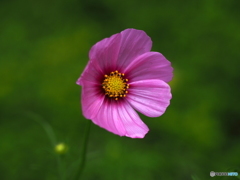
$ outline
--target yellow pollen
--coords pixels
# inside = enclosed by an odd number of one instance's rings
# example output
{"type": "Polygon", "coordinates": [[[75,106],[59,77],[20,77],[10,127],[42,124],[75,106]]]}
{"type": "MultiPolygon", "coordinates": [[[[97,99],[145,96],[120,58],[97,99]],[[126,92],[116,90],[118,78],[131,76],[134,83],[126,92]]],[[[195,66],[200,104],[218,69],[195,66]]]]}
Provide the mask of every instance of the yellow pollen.
{"type": "Polygon", "coordinates": [[[116,100],[117,100],[122,97],[126,97],[126,93],[128,93],[129,92],[125,90],[129,88],[129,84],[127,84],[128,80],[123,78],[124,74],[119,72],[118,70],[112,72],[108,75],[104,75],[104,79],[105,78],[102,83],[102,88],[104,89],[105,93],[108,97],[113,98],[116,100]]]}

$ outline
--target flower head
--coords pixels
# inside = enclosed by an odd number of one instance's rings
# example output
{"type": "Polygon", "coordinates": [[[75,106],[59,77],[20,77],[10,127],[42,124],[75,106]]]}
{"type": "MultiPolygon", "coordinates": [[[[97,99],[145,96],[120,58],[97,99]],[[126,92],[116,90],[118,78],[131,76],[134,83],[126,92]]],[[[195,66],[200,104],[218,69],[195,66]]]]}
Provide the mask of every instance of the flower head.
{"type": "Polygon", "coordinates": [[[125,136],[133,138],[143,138],[150,129],[144,124],[135,110],[136,110],[149,117],[157,117],[162,115],[170,103],[171,95],[170,87],[167,83],[172,79],[172,73],[173,69],[170,62],[160,53],[151,51],[152,42],[149,36],[143,30],[127,29],[108,38],[101,40],[92,47],[89,54],[89,61],[82,74],[76,83],[82,86],[82,95],[81,99],[83,115],[97,125],[113,133],[121,136],[125,136]]]}

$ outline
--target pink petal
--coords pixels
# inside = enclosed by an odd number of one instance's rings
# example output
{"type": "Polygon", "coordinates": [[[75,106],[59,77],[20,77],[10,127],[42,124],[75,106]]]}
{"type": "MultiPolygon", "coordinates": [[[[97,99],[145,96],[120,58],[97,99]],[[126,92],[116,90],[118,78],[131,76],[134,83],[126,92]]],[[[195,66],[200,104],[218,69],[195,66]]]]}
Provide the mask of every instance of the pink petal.
{"type": "Polygon", "coordinates": [[[100,108],[103,103],[105,96],[101,91],[101,87],[98,85],[91,83],[90,83],[86,81],[82,81],[83,85],[82,88],[82,92],[81,99],[83,115],[88,119],[91,119],[96,116],[100,108]]]}
{"type": "Polygon", "coordinates": [[[124,70],[132,60],[133,60],[138,56],[146,52],[150,51],[152,44],[152,42],[150,38],[145,32],[141,30],[131,29],[127,29],[119,33],[114,35],[109,38],[106,38],[100,41],[93,46],[90,51],[89,56],[90,60],[95,66],[98,70],[106,73],[110,73],[112,71],[119,70],[120,72],[124,70]]]}
{"type": "Polygon", "coordinates": [[[125,136],[133,138],[143,138],[148,131],[149,130],[147,126],[143,123],[138,115],[129,104],[125,101],[118,101],[112,100],[105,98],[104,102],[98,112],[97,116],[95,116],[92,120],[95,124],[111,132],[120,136],[125,136]]]}
{"type": "Polygon", "coordinates": [[[126,98],[133,108],[145,115],[151,117],[157,117],[162,115],[163,114],[170,103],[171,96],[170,87],[168,84],[161,80],[156,79],[152,79],[150,80],[146,80],[138,81],[130,83],[130,86],[129,93],[126,98]]]}
{"type": "Polygon", "coordinates": [[[161,53],[155,52],[148,52],[146,53],[141,55],[134,59],[125,70],[124,72],[128,77],[131,81],[136,81],[148,79],[159,79],[164,81],[167,82],[171,81],[171,80],[173,76],[173,67],[172,69],[171,64],[161,53]]]}
{"type": "Polygon", "coordinates": [[[118,60],[117,63],[118,69],[119,71],[123,71],[128,65],[130,63],[138,56],[142,54],[150,51],[152,46],[152,42],[150,37],[143,31],[141,30],[131,29],[127,29],[121,32],[122,37],[118,60]]]}
{"type": "Polygon", "coordinates": [[[98,85],[101,84],[102,79],[104,75],[104,73],[98,69],[97,68],[92,61],[89,61],[83,72],[80,77],[77,81],[76,84],[81,85],[82,87],[83,83],[82,81],[83,81],[91,83],[98,84],[98,85]]]}
{"type": "Polygon", "coordinates": [[[110,38],[106,38],[100,41],[93,46],[90,51],[89,54],[90,61],[101,71],[107,73],[109,73],[109,71],[115,71],[116,69],[116,64],[118,57],[119,52],[121,44],[121,34],[119,33],[114,35],[113,34],[110,38]]]}
{"type": "Polygon", "coordinates": [[[92,82],[97,83],[101,82],[104,75],[116,70],[116,62],[118,57],[118,53],[120,48],[121,36],[120,34],[116,34],[108,38],[106,38],[100,41],[93,46],[90,51],[89,54],[90,59],[81,76],[77,81],[77,85],[82,85],[81,81],[83,80],[92,82]]]}

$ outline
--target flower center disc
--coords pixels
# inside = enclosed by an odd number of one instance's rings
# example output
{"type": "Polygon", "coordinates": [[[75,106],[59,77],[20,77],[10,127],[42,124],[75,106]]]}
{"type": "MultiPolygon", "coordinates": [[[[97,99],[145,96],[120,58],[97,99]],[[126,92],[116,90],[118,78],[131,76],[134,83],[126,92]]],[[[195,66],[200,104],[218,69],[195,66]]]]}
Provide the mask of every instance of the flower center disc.
{"type": "Polygon", "coordinates": [[[128,93],[127,89],[129,88],[129,84],[127,84],[128,80],[123,78],[124,74],[123,73],[119,73],[117,70],[112,72],[108,75],[103,76],[105,77],[105,78],[102,84],[102,86],[105,91],[105,95],[108,95],[106,96],[116,99],[114,100],[118,100],[119,97],[126,97],[127,92],[128,93]]]}

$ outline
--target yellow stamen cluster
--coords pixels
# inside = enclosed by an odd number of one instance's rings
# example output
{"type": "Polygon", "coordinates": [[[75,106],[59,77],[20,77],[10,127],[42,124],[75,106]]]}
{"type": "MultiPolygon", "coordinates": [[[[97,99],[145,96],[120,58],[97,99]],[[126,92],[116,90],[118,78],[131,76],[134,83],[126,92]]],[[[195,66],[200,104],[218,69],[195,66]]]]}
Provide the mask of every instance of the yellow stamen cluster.
{"type": "Polygon", "coordinates": [[[103,76],[105,77],[105,78],[102,84],[102,86],[105,91],[105,95],[106,95],[111,98],[115,98],[113,99],[118,100],[120,96],[121,97],[126,97],[127,92],[128,93],[127,89],[129,88],[129,84],[127,84],[128,80],[129,79],[123,79],[124,75],[123,73],[119,73],[117,70],[112,72],[108,75],[103,76]]]}

